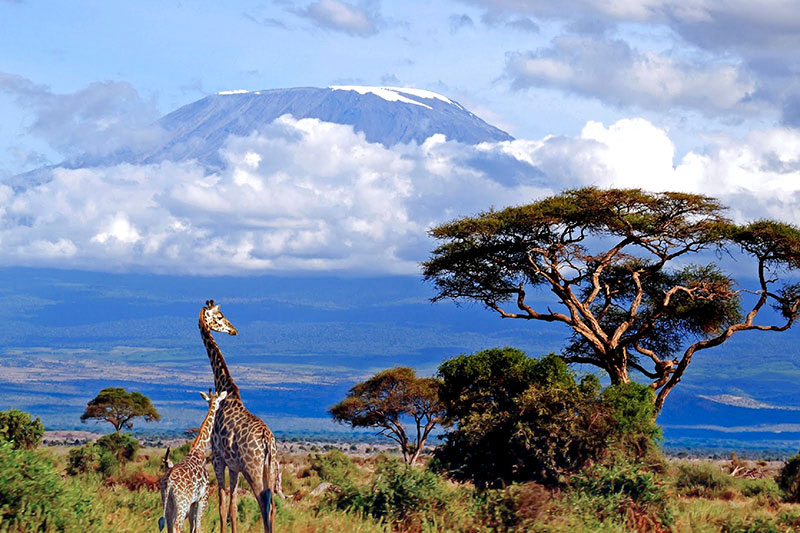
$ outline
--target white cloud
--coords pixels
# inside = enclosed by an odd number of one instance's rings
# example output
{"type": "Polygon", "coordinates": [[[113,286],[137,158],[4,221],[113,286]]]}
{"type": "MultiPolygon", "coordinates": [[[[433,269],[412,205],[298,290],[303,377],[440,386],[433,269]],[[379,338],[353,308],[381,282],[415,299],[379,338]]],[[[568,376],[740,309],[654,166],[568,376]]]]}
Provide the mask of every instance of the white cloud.
{"type": "Polygon", "coordinates": [[[65,157],[82,156],[91,158],[124,149],[142,152],[162,139],[164,132],[156,123],[159,113],[154,102],[144,99],[128,82],[95,82],[73,93],[61,94],[55,93],[47,86],[38,84],[21,76],[0,72],[0,91],[11,94],[21,105],[32,112],[32,119],[28,129],[31,134],[44,140],[55,150],[65,157]]]}
{"type": "Polygon", "coordinates": [[[49,181],[19,191],[0,185],[0,264],[201,274],[279,271],[330,271],[415,273],[432,246],[425,231],[434,224],[489,208],[523,204],[566,188],[591,185],[697,192],[717,196],[732,207],[731,213],[738,221],[768,216],[800,224],[800,131],[781,128],[755,132],[743,139],[719,137],[703,153],[691,152],[675,163],[675,149],[667,131],[641,118],[624,119],[609,125],[589,121],[578,137],[549,137],[470,146],[448,141],[438,134],[423,143],[388,147],[369,143],[347,126],[284,116],[259,133],[229,139],[222,154],[228,169],[214,174],[191,162],[54,170],[49,181]]]}
{"type": "Polygon", "coordinates": [[[297,14],[311,20],[320,27],[364,37],[377,33],[380,18],[375,9],[371,8],[369,4],[363,4],[358,6],[337,0],[317,0],[304,8],[293,11],[297,14]]]}
{"type": "Polygon", "coordinates": [[[753,106],[749,101],[757,87],[756,81],[737,64],[728,62],[704,64],[677,59],[647,51],[637,51],[621,40],[609,40],[591,37],[561,36],[553,41],[553,46],[533,52],[508,54],[506,72],[515,87],[553,87],[600,99],[617,106],[633,106],[661,110],[679,106],[712,114],[731,111],[746,111],[753,106]]]}

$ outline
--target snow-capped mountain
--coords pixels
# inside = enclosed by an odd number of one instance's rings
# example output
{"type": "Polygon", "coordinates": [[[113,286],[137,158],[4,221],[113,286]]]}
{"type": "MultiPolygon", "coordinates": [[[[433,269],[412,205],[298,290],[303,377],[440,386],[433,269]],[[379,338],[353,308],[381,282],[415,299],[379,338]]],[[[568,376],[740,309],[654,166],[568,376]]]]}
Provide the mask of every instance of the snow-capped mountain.
{"type": "Polygon", "coordinates": [[[367,141],[390,146],[399,143],[422,142],[433,134],[442,133],[450,140],[471,144],[487,141],[512,140],[509,134],[487,123],[453,100],[433,92],[418,89],[385,87],[333,86],[326,88],[298,88],[267,90],[251,92],[241,90],[220,92],[179,108],[163,117],[159,123],[167,133],[167,141],[145,154],[125,154],[128,162],[153,163],[165,160],[178,161],[196,159],[208,166],[217,167],[221,165],[219,150],[229,135],[245,136],[259,130],[285,113],[297,118],[315,118],[324,121],[353,126],[357,132],[363,132],[367,141]]]}
{"type": "Polygon", "coordinates": [[[220,150],[231,135],[246,136],[263,130],[276,119],[287,114],[297,119],[312,118],[327,122],[353,126],[354,130],[363,134],[368,142],[390,146],[400,143],[421,143],[434,134],[444,134],[448,140],[469,144],[514,139],[511,135],[487,123],[455,101],[431,91],[409,88],[353,86],[333,86],[326,88],[296,88],[255,91],[236,90],[219,92],[184,106],[162,117],[152,129],[151,137],[157,140],[144,147],[131,147],[104,154],[84,154],[52,166],[43,167],[5,179],[4,183],[18,189],[49,181],[53,169],[59,167],[71,169],[129,164],[151,164],[167,161],[181,162],[194,159],[210,170],[218,170],[225,166],[220,150]]]}

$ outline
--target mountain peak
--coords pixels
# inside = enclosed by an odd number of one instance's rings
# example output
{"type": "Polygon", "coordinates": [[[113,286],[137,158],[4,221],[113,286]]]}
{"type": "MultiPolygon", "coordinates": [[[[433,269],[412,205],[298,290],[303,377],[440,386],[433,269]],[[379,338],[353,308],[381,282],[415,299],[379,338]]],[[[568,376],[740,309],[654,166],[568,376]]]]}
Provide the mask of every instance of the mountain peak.
{"type": "Polygon", "coordinates": [[[421,89],[392,87],[383,86],[379,87],[375,86],[328,86],[331,90],[354,91],[362,95],[367,94],[373,94],[389,102],[399,102],[417,105],[432,109],[430,106],[415,99],[436,99],[458,107],[463,110],[461,106],[443,95],[430,91],[421,89]]]}

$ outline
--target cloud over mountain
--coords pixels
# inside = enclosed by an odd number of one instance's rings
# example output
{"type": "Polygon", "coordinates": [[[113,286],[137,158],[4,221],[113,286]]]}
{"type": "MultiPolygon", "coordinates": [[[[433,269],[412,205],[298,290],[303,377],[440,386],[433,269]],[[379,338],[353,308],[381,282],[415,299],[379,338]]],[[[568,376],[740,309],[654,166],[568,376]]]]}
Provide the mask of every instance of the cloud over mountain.
{"type": "Polygon", "coordinates": [[[213,172],[192,161],[104,166],[76,169],[54,168],[46,182],[20,189],[0,184],[0,249],[3,265],[41,265],[101,270],[126,270],[199,274],[316,271],[346,271],[368,273],[415,273],[432,245],[425,231],[434,224],[494,207],[524,203],[569,187],[592,185],[693,191],[723,197],[738,220],[768,215],[800,224],[800,131],[780,128],[754,133],[744,139],[720,138],[704,153],[689,152],[674,166],[675,147],[665,130],[643,119],[626,119],[607,126],[590,121],[579,136],[464,144],[435,135],[423,143],[398,144],[391,147],[369,142],[349,126],[283,116],[256,134],[229,137],[221,152],[226,169],[213,172]]]}

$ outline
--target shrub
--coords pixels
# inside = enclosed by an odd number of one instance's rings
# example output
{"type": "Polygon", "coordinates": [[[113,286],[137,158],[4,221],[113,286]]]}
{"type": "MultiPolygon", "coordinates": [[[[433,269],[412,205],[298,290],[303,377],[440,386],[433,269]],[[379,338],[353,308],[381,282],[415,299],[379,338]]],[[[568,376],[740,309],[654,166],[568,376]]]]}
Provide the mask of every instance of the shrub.
{"type": "Polygon", "coordinates": [[[788,459],[783,466],[777,478],[778,485],[784,493],[787,500],[794,502],[800,502],[800,453],[788,459]]]}
{"type": "Polygon", "coordinates": [[[96,471],[106,475],[110,475],[116,473],[120,467],[120,463],[116,456],[110,451],[95,445],[99,452],[99,458],[96,471]]]}
{"type": "Polygon", "coordinates": [[[615,430],[609,434],[609,443],[615,456],[626,456],[630,458],[641,458],[658,454],[656,444],[663,438],[661,430],[655,422],[656,414],[653,389],[648,386],[632,382],[609,386],[601,392],[601,401],[604,406],[609,409],[615,430]]]}
{"type": "Polygon", "coordinates": [[[441,392],[447,423],[455,426],[443,436],[446,442],[435,451],[435,467],[460,480],[473,480],[480,488],[504,486],[510,483],[532,481],[547,484],[564,483],[568,474],[578,471],[590,463],[617,457],[632,459],[659,454],[654,440],[660,437],[660,429],[655,425],[652,392],[647,387],[633,383],[608,387],[601,394],[599,380],[590,374],[579,381],[561,358],[553,354],[534,360],[518,350],[505,348],[487,350],[445,361],[438,370],[443,382],[441,392]]]}
{"type": "Polygon", "coordinates": [[[0,441],[4,440],[13,442],[15,448],[33,449],[40,444],[44,433],[44,427],[41,421],[38,417],[32,420],[28,413],[15,409],[0,412],[0,441]]]}
{"type": "Polygon", "coordinates": [[[572,477],[570,485],[571,497],[574,501],[575,507],[601,521],[622,521],[626,527],[636,531],[667,531],[673,520],[672,510],[669,506],[669,498],[663,484],[654,473],[637,463],[617,462],[609,465],[595,465],[572,477]]]}
{"type": "Polygon", "coordinates": [[[87,472],[94,472],[98,470],[99,462],[99,451],[92,443],[73,449],[69,452],[67,459],[67,473],[72,476],[87,472]]]}
{"type": "Polygon", "coordinates": [[[140,444],[134,438],[123,434],[109,434],[99,439],[94,443],[88,444],[75,449],[71,450],[67,458],[67,473],[71,475],[88,472],[99,472],[107,476],[116,473],[122,464],[133,459],[140,444]]]}
{"type": "Polygon", "coordinates": [[[449,486],[445,480],[431,471],[408,466],[398,459],[380,456],[376,464],[376,469],[368,484],[348,484],[337,491],[328,493],[328,503],[340,509],[351,510],[399,525],[402,531],[419,531],[423,524],[444,520],[452,521],[464,513],[452,511],[450,506],[457,505],[459,498],[454,488],[449,486]]]}
{"type": "Polygon", "coordinates": [[[95,444],[99,449],[108,451],[113,455],[117,462],[122,463],[128,462],[134,458],[136,453],[140,446],[139,441],[129,435],[125,434],[112,433],[104,436],[98,439],[95,444]]]}
{"type": "Polygon", "coordinates": [[[721,497],[735,488],[735,478],[724,472],[717,466],[703,462],[683,462],[678,464],[675,476],[675,485],[681,495],[711,498],[721,497]]]}
{"type": "Polygon", "coordinates": [[[530,482],[523,484],[513,484],[504,489],[491,489],[484,492],[481,519],[482,523],[491,531],[505,532],[530,530],[548,510],[551,506],[552,498],[550,491],[540,484],[530,482]]]}
{"type": "Polygon", "coordinates": [[[358,474],[358,469],[347,455],[338,449],[333,449],[323,454],[315,454],[309,457],[310,470],[317,473],[320,478],[335,485],[342,486],[351,484],[354,476],[358,474]]]}
{"type": "Polygon", "coordinates": [[[96,510],[92,497],[79,491],[76,486],[65,484],[51,459],[43,456],[38,452],[21,449],[15,449],[10,442],[0,443],[0,525],[4,531],[48,531],[85,532],[98,523],[100,514],[96,510]]]}

